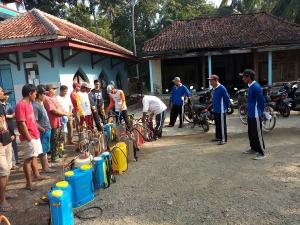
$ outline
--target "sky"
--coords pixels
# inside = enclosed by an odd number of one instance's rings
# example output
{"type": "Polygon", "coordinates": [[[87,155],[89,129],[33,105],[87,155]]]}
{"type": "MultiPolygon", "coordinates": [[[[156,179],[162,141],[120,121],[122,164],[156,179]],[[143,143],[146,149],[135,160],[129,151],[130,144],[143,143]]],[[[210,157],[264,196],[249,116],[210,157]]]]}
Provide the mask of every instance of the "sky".
{"type": "Polygon", "coordinates": [[[218,7],[220,4],[222,0],[207,0],[207,2],[212,2],[213,3],[218,7]]]}

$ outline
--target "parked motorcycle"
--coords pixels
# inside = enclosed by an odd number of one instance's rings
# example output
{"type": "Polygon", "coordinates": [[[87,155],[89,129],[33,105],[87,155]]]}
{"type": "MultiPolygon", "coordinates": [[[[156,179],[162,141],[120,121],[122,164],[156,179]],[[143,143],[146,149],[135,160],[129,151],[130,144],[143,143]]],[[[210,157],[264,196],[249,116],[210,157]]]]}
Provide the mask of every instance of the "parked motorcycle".
{"type": "Polygon", "coordinates": [[[288,96],[287,100],[289,104],[290,108],[290,110],[295,111],[300,111],[300,89],[298,87],[300,84],[299,80],[294,82],[292,82],[286,85],[286,89],[288,93],[288,96]]]}
{"type": "Polygon", "coordinates": [[[288,97],[288,93],[285,86],[279,86],[281,87],[274,86],[271,88],[268,86],[264,86],[263,88],[263,92],[265,96],[267,105],[271,107],[276,111],[280,113],[283,117],[288,117],[290,114],[291,101],[290,100],[288,97]]]}

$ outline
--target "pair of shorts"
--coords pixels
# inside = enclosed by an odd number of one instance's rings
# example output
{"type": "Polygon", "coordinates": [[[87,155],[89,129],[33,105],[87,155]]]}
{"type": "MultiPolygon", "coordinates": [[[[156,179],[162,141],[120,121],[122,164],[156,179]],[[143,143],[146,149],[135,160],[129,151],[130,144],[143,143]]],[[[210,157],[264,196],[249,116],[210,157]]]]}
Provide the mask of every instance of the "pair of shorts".
{"type": "Polygon", "coordinates": [[[40,138],[42,146],[42,154],[47,154],[50,150],[50,145],[51,133],[51,129],[47,128],[44,133],[40,134],[40,138]]]}
{"type": "Polygon", "coordinates": [[[24,153],[24,158],[27,159],[34,157],[37,157],[38,155],[43,153],[43,149],[42,147],[41,140],[39,139],[33,139],[30,141],[23,141],[21,144],[23,145],[24,153]]]}
{"type": "Polygon", "coordinates": [[[12,145],[10,142],[10,144],[3,146],[1,143],[0,150],[0,176],[8,176],[10,175],[10,171],[12,167],[12,154],[13,148],[12,150],[12,145]]]}

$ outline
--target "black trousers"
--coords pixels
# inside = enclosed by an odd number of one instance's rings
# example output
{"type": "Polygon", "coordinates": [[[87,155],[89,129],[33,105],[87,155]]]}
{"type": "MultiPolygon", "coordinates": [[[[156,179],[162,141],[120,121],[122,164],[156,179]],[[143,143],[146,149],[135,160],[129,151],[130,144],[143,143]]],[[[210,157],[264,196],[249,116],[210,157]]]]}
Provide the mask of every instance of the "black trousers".
{"type": "Polygon", "coordinates": [[[129,121],[128,116],[127,110],[123,110],[123,111],[117,113],[121,113],[121,117],[118,117],[117,120],[119,121],[115,121],[118,123],[116,124],[120,124],[121,120],[120,122],[119,119],[123,119],[125,121],[126,127],[127,130],[131,130],[131,125],[129,121]]]}
{"type": "Polygon", "coordinates": [[[156,126],[155,128],[154,135],[160,138],[162,137],[162,130],[165,119],[166,114],[166,110],[161,113],[156,115],[156,126]]]}
{"type": "Polygon", "coordinates": [[[262,122],[261,117],[255,118],[249,118],[248,116],[248,135],[251,149],[263,155],[265,154],[265,146],[262,131],[262,122]]]}
{"type": "Polygon", "coordinates": [[[170,116],[170,121],[169,125],[175,126],[174,125],[175,123],[178,115],[179,115],[180,121],[180,125],[184,124],[183,123],[183,106],[181,105],[173,105],[171,109],[170,116]]]}
{"type": "Polygon", "coordinates": [[[92,111],[93,118],[97,129],[98,131],[102,131],[103,129],[101,124],[100,121],[99,115],[97,111],[92,111]]]}
{"type": "Polygon", "coordinates": [[[215,135],[216,139],[217,139],[221,141],[227,142],[227,130],[226,117],[226,113],[214,113],[215,127],[215,135]]]}

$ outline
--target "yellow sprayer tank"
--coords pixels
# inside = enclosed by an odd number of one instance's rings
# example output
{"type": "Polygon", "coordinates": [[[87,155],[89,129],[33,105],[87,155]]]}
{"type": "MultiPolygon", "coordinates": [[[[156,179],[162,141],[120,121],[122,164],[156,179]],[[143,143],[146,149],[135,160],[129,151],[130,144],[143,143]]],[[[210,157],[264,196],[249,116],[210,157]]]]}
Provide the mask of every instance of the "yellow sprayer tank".
{"type": "Polygon", "coordinates": [[[111,150],[112,156],[112,167],[114,172],[121,174],[126,171],[128,167],[127,156],[128,155],[127,151],[127,147],[126,143],[122,142],[118,142],[115,146],[112,147],[112,152],[111,150]]]}

